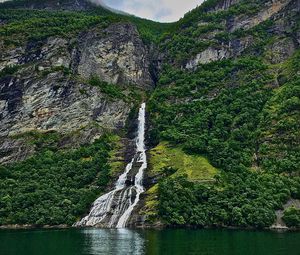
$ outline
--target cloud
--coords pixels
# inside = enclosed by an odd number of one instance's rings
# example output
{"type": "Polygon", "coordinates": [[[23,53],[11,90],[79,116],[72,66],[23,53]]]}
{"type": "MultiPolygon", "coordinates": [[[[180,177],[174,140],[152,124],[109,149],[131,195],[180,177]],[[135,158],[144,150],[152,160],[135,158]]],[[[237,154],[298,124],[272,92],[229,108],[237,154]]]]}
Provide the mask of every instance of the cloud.
{"type": "Polygon", "coordinates": [[[105,4],[113,8],[133,14],[141,17],[159,21],[170,22],[175,21],[182,17],[185,13],[199,5],[204,1],[202,0],[102,0],[105,4]]]}
{"type": "MultiPolygon", "coordinates": [[[[141,17],[153,20],[164,22],[169,22],[176,21],[182,17],[187,12],[192,9],[201,4],[205,0],[89,0],[92,2],[108,6],[112,8],[132,14],[141,17]]],[[[0,0],[0,2],[4,2],[6,0],[0,0]]]]}

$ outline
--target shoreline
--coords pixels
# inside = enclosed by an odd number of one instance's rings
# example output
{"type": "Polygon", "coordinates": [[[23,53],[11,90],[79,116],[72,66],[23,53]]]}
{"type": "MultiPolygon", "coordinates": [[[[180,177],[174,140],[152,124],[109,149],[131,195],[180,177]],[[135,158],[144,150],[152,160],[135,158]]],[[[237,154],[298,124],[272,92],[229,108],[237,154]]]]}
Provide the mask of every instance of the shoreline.
{"type": "Polygon", "coordinates": [[[0,230],[22,230],[30,229],[34,230],[43,229],[68,229],[72,228],[72,226],[61,224],[63,225],[45,225],[39,226],[41,225],[25,224],[12,224],[8,225],[0,225],[0,230]]]}
{"type": "MultiPolygon", "coordinates": [[[[149,226],[145,227],[129,228],[127,229],[138,230],[155,230],[178,229],[191,229],[195,230],[208,229],[214,230],[212,229],[219,230],[233,230],[256,231],[260,231],[285,232],[300,232],[300,228],[277,227],[272,227],[261,229],[247,227],[249,228],[242,228],[229,226],[225,227],[226,226],[220,227],[208,227],[208,226],[201,228],[192,226],[188,226],[182,227],[174,226],[162,227],[149,226]]],[[[9,225],[0,225],[0,230],[41,230],[62,229],[81,229],[96,228],[98,227],[75,227],[63,224],[59,225],[42,225],[44,226],[29,224],[13,224],[9,225]]],[[[104,228],[99,228],[97,229],[106,229],[104,228]]]]}

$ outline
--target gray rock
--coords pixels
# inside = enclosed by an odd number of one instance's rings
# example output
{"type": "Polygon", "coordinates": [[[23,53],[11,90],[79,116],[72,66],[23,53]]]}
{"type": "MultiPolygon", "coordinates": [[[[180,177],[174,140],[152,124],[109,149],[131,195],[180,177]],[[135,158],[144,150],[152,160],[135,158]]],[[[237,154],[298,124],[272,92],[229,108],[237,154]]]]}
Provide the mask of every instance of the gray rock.
{"type": "Polygon", "coordinates": [[[78,68],[78,73],[84,77],[87,78],[96,73],[104,80],[111,83],[130,83],[138,85],[140,87],[149,88],[153,87],[153,82],[149,71],[150,69],[150,61],[149,52],[139,37],[138,32],[135,26],[131,24],[115,24],[102,31],[90,31],[88,34],[84,35],[84,40],[81,41],[79,48],[82,49],[80,62],[78,68]]]}
{"type": "Polygon", "coordinates": [[[229,29],[230,32],[233,32],[239,29],[243,29],[246,30],[251,28],[269,19],[278,13],[294,0],[284,0],[274,1],[272,0],[265,3],[264,8],[254,15],[250,17],[247,15],[242,15],[234,17],[233,23],[231,20],[231,26],[229,29]]]}
{"type": "MultiPolygon", "coordinates": [[[[123,99],[114,99],[103,93],[100,88],[90,86],[87,81],[91,75],[95,75],[108,82],[122,85],[126,89],[126,84],[147,90],[155,86],[150,73],[150,57],[149,49],[143,43],[135,26],[128,24],[119,23],[102,30],[98,28],[80,35],[76,38],[68,39],[56,37],[51,37],[41,43],[30,43],[23,47],[1,51],[0,70],[11,65],[18,65],[20,69],[13,75],[0,78],[0,141],[2,145],[0,149],[0,162],[9,162],[26,158],[33,151],[29,149],[20,150],[17,148],[27,148],[22,140],[16,141],[12,138],[32,130],[43,132],[54,131],[66,134],[80,130],[82,131],[81,139],[86,139],[85,143],[90,142],[97,136],[102,135],[98,132],[91,132],[92,123],[96,123],[100,127],[106,130],[116,130],[124,128],[127,119],[134,102],[127,100],[125,95],[123,99]]],[[[76,144],[77,140],[70,143],[76,144]]]]}
{"type": "Polygon", "coordinates": [[[271,45],[269,47],[267,58],[270,62],[270,63],[275,64],[280,63],[286,60],[290,57],[292,56],[296,49],[296,47],[292,39],[290,38],[284,38],[277,41],[276,41],[271,45]]]}

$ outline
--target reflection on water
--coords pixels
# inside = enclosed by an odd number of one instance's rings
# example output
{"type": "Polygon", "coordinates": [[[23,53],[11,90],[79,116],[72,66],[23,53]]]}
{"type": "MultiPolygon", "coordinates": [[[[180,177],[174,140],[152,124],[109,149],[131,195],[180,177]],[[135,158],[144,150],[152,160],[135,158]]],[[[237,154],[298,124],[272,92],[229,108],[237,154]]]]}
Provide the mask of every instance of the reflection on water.
{"type": "Polygon", "coordinates": [[[157,255],[254,255],[300,255],[299,243],[300,239],[300,232],[281,233],[262,231],[218,230],[192,230],[186,229],[176,230],[172,229],[159,231],[155,230],[147,230],[143,231],[139,230],[117,229],[67,229],[63,230],[0,230],[0,255],[157,255]]]}
{"type": "Polygon", "coordinates": [[[86,229],[81,231],[83,232],[85,237],[84,240],[85,254],[96,255],[100,254],[115,255],[128,255],[126,254],[138,255],[145,254],[144,246],[145,241],[141,233],[136,231],[125,229],[86,229]]]}

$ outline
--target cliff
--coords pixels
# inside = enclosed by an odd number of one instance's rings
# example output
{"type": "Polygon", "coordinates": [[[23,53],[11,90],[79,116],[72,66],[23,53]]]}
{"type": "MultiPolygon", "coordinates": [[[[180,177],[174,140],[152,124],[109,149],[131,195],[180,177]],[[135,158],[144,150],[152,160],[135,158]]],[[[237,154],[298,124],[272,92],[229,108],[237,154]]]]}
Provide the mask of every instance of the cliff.
{"type": "MultiPolygon", "coordinates": [[[[35,130],[42,132],[55,131],[61,133],[69,133],[77,131],[90,132],[88,127],[95,123],[104,129],[113,130],[124,128],[129,113],[135,102],[134,98],[129,95],[131,90],[137,89],[141,91],[153,88],[154,84],[150,72],[150,65],[151,59],[149,47],[144,44],[140,37],[135,25],[128,23],[116,23],[103,28],[92,28],[69,38],[52,36],[37,42],[29,41],[15,47],[2,45],[1,51],[0,72],[3,71],[0,80],[0,105],[1,109],[0,132],[2,163],[26,158],[32,149],[21,148],[25,146],[14,137],[24,133],[35,130]],[[107,95],[101,86],[96,87],[90,84],[90,77],[96,77],[123,93],[121,97],[107,95]],[[17,67],[12,74],[8,71],[11,66],[17,67]]],[[[84,142],[92,141],[99,133],[87,137],[83,134],[84,142]]]]}

